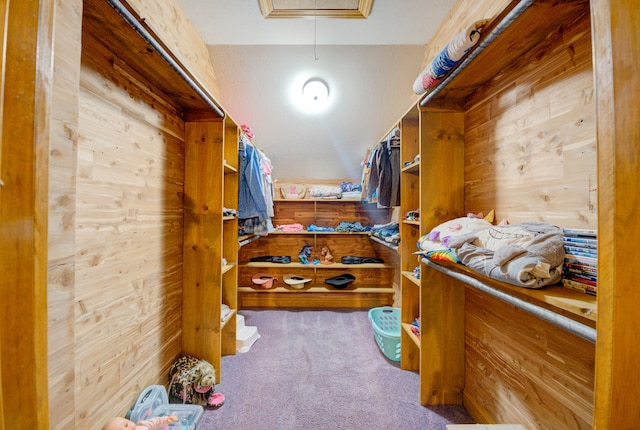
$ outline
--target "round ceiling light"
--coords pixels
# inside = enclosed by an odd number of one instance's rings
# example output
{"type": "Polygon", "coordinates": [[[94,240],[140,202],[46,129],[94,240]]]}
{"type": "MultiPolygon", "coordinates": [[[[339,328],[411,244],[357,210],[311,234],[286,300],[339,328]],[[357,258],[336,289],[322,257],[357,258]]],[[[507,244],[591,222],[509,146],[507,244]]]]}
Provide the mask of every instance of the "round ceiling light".
{"type": "Polygon", "coordinates": [[[305,82],[302,88],[302,92],[305,102],[311,105],[322,105],[328,99],[329,91],[328,85],[322,79],[316,78],[311,78],[305,82]]]}

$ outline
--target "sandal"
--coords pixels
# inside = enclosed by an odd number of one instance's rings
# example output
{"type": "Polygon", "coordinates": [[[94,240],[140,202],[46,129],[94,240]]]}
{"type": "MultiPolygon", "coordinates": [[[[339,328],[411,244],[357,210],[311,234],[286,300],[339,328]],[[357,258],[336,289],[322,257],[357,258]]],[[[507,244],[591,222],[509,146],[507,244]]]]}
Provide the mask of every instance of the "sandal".
{"type": "Polygon", "coordinates": [[[384,263],[383,259],[377,258],[362,258],[362,263],[384,263]]]}
{"type": "Polygon", "coordinates": [[[291,263],[291,257],[287,256],[273,256],[271,260],[272,263],[276,263],[285,264],[291,263]]]}
{"type": "Polygon", "coordinates": [[[351,256],[345,256],[341,258],[341,263],[344,264],[361,264],[363,259],[361,257],[351,256]]]}

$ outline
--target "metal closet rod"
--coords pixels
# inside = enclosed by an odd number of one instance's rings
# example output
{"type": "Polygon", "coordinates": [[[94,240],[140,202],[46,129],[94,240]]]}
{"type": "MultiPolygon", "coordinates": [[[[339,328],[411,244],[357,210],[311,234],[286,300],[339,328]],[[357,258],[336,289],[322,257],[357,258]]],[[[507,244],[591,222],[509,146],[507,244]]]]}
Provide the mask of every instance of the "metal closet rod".
{"type": "Polygon", "coordinates": [[[467,57],[463,59],[461,63],[438,85],[419,103],[423,107],[432,99],[478,55],[491,43],[500,36],[504,30],[510,26],[526,9],[534,3],[534,0],[523,0],[516,5],[484,39],[480,41],[476,49],[472,50],[467,57]]]}
{"type": "Polygon", "coordinates": [[[489,294],[518,308],[526,311],[552,324],[591,342],[595,344],[596,338],[596,330],[588,326],[544,308],[525,301],[489,286],[470,276],[450,270],[423,257],[422,262],[426,265],[464,283],[489,294]]]}
{"type": "Polygon", "coordinates": [[[180,76],[221,118],[226,116],[215,103],[211,97],[206,93],[200,87],[185,71],[157,41],[140,23],[119,0],[106,0],[126,22],[159,54],[161,58],[165,60],[169,66],[177,72],[180,76]]]}

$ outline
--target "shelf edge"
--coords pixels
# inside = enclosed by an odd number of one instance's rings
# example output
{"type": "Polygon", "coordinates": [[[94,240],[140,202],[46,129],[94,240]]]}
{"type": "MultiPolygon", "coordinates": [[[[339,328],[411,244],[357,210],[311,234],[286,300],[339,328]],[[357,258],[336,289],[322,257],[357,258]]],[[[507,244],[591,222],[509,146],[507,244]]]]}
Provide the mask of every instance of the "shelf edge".
{"type": "Polygon", "coordinates": [[[454,271],[431,261],[423,257],[422,263],[431,268],[445,274],[470,286],[493,296],[518,308],[526,311],[541,319],[593,343],[596,341],[596,329],[559,314],[543,307],[539,306],[516,297],[499,290],[484,283],[477,279],[465,274],[454,271]]]}

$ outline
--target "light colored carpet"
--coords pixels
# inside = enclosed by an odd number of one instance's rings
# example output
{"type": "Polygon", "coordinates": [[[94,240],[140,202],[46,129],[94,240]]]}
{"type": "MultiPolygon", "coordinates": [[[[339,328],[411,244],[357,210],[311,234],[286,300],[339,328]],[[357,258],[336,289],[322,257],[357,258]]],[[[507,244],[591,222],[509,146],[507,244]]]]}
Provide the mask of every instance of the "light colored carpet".
{"type": "Polygon", "coordinates": [[[199,430],[228,429],[240,430],[249,429],[281,430],[316,429],[369,429],[392,430],[414,429],[443,430],[448,423],[474,423],[463,407],[458,405],[427,407],[418,404],[419,380],[418,373],[400,370],[399,364],[388,360],[377,347],[366,310],[246,310],[239,313],[245,316],[245,325],[257,327],[261,336],[248,352],[222,357],[222,381],[215,388],[227,398],[221,409],[205,411],[199,426],[199,430]]]}

